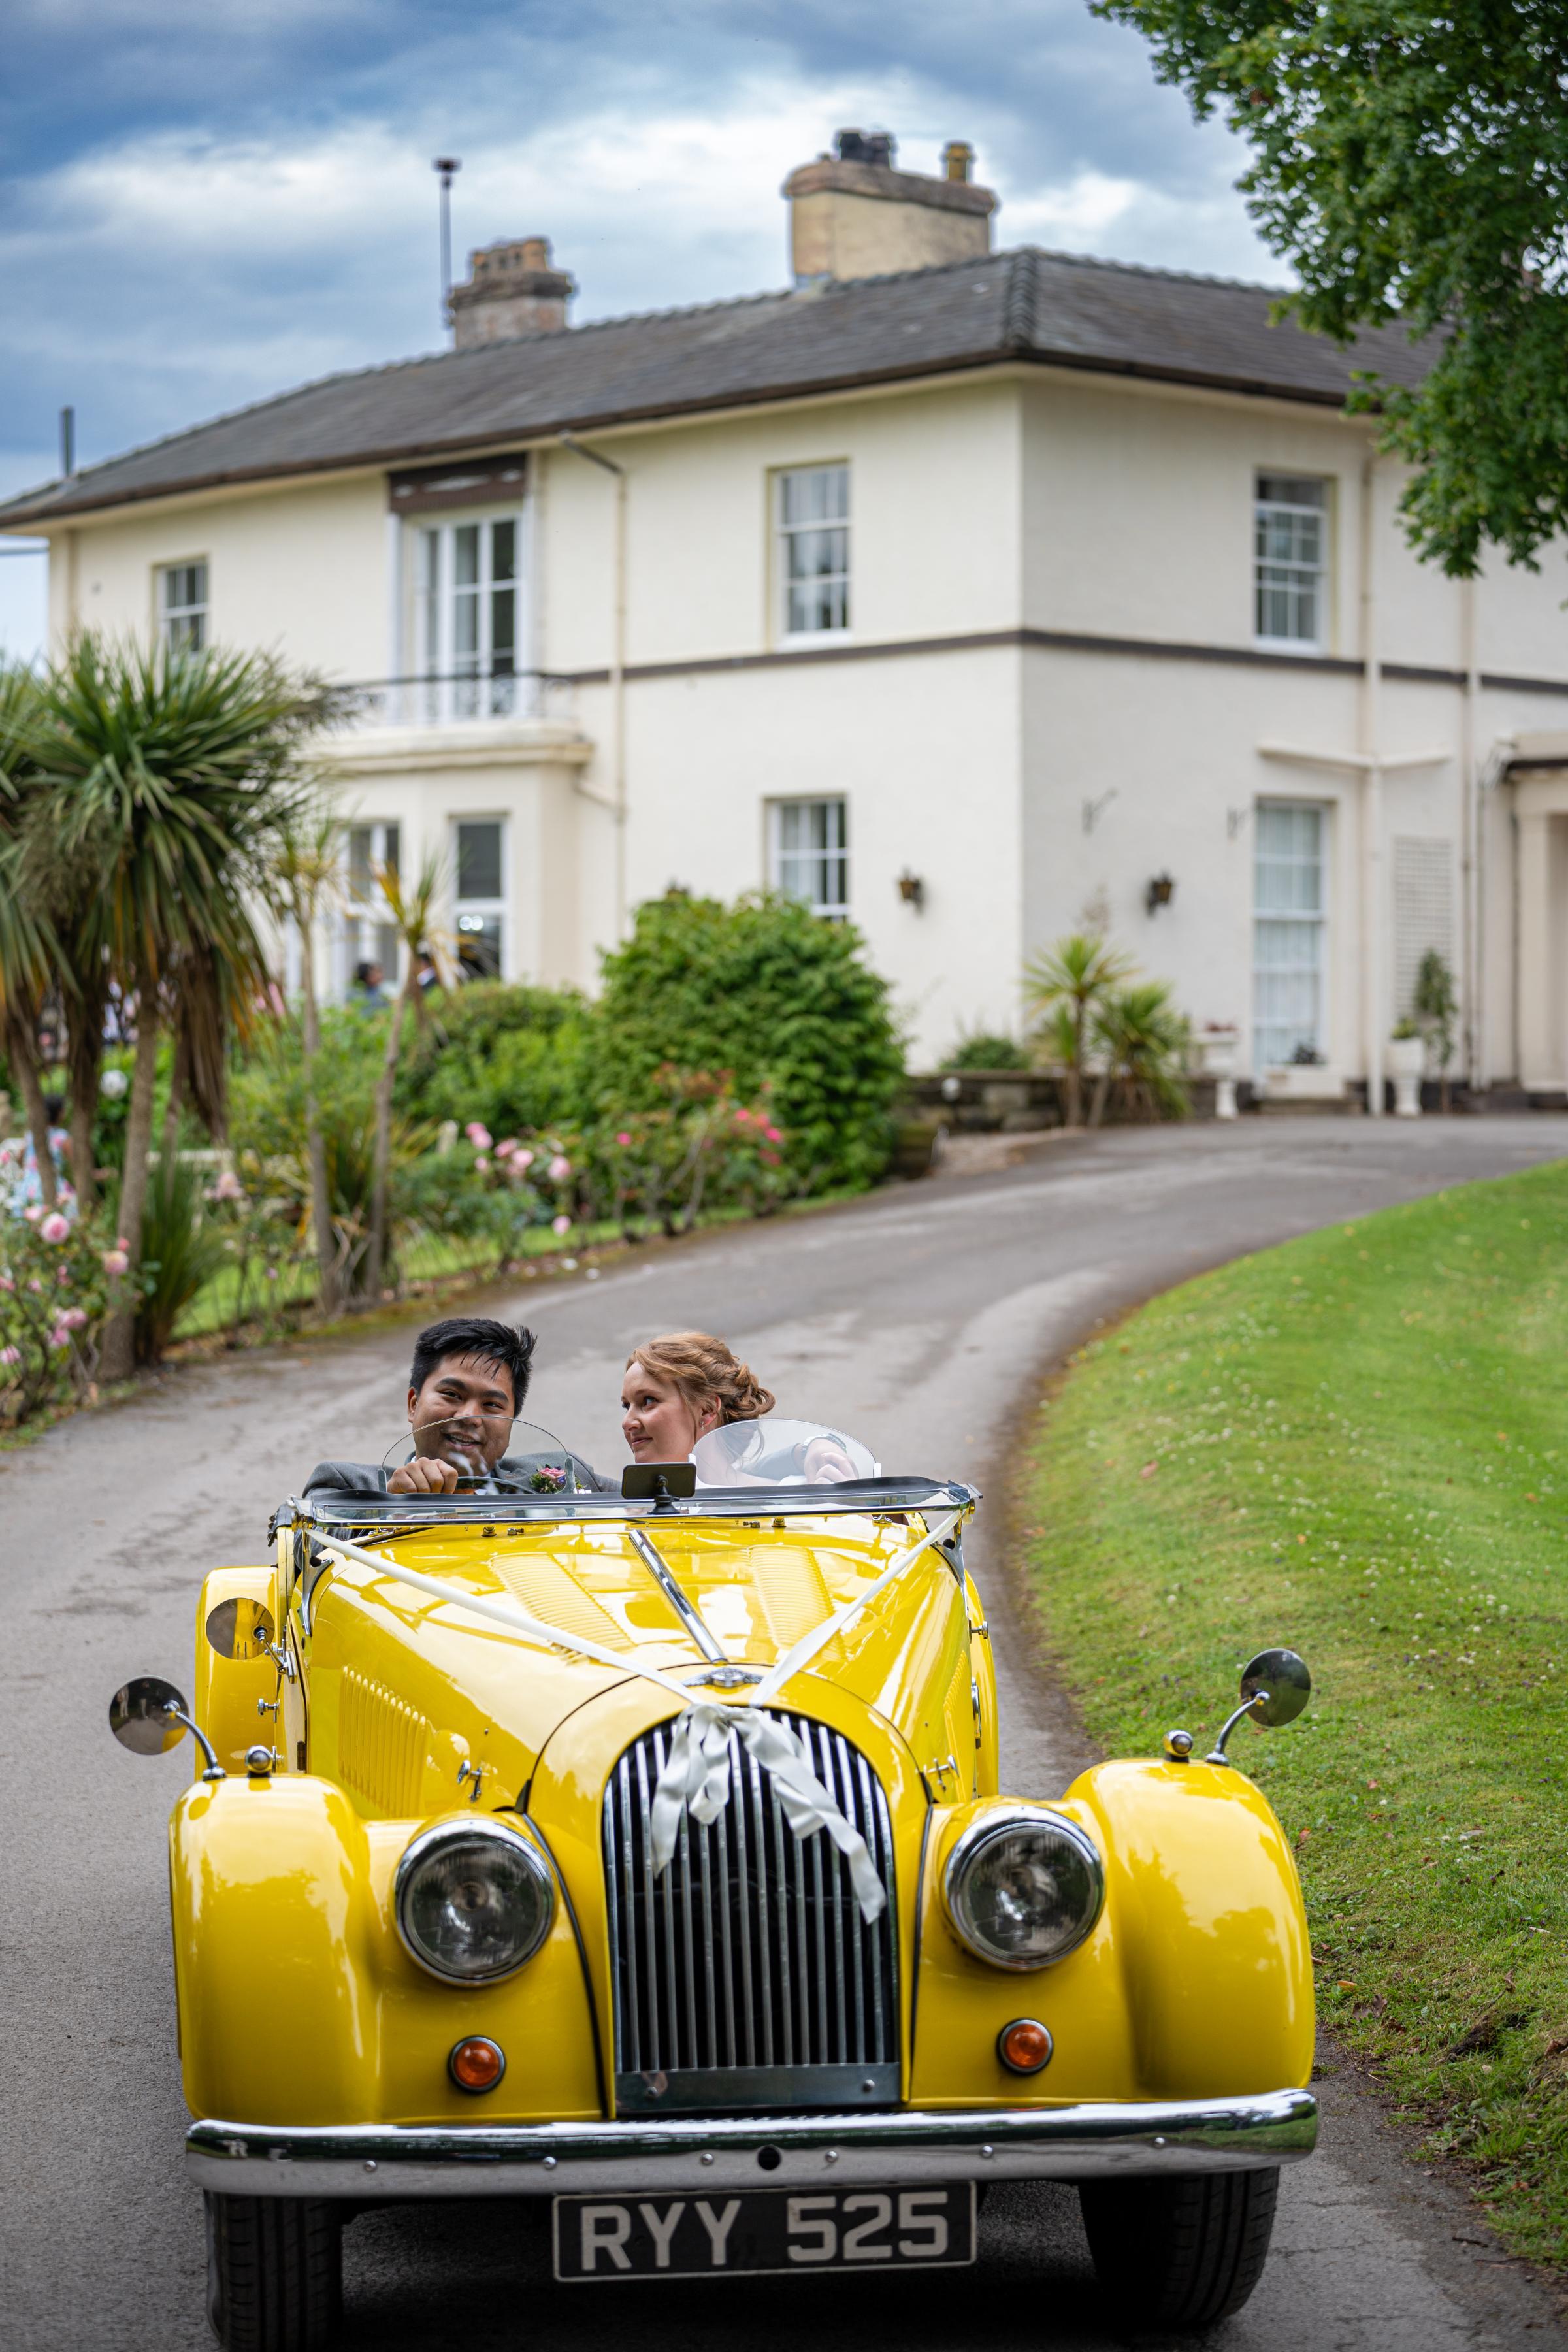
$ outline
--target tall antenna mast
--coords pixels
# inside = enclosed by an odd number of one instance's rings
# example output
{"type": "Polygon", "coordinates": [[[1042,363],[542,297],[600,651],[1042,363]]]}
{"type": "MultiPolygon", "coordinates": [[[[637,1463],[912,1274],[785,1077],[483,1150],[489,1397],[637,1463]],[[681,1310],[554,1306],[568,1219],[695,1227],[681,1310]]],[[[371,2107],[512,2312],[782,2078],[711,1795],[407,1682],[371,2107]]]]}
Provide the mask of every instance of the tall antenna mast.
{"type": "Polygon", "coordinates": [[[451,266],[450,194],[453,179],[461,167],[459,158],[439,157],[433,160],[432,167],[438,175],[439,186],[440,310],[441,325],[444,331],[449,322],[449,300],[452,284],[451,266]]]}

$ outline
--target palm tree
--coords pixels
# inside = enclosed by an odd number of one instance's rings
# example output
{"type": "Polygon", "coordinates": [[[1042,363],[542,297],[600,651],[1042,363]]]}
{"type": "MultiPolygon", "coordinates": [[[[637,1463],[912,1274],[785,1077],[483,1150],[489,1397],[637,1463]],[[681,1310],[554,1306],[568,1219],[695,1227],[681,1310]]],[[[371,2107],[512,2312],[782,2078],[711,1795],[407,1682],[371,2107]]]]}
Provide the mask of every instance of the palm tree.
{"type": "Polygon", "coordinates": [[[319,1305],[325,1314],[339,1310],[342,1256],[331,1214],[325,1142],[316,1089],[316,1066],[321,1049],[320,1013],[314,974],[314,938],[319,916],[340,898],[343,821],[322,804],[304,811],[283,837],[276,869],[278,900],[285,916],[294,923],[300,943],[301,968],[301,1051],[307,1161],[318,1266],[319,1305]]]}
{"type": "Polygon", "coordinates": [[[36,743],[39,706],[38,681],[29,670],[15,666],[0,670],[0,1042],[22,1098],[34,1147],[43,1202],[51,1208],[57,1201],[57,1188],[38,1058],[38,1024],[44,1001],[58,966],[55,938],[22,872],[22,856],[28,817],[37,804],[36,743]]]}
{"type": "Polygon", "coordinates": [[[1093,1008],[1135,969],[1132,959],[1095,934],[1071,934],[1026,965],[1024,982],[1025,1001],[1037,1016],[1065,1012],[1068,1024],[1055,1024],[1050,1039],[1066,1066],[1066,1125],[1073,1129],[1082,1125],[1082,1089],[1087,1039],[1093,1008]]]}
{"type": "Polygon", "coordinates": [[[256,918],[279,835],[300,801],[299,743],[321,717],[321,698],[268,657],[110,645],[83,634],[44,684],[37,755],[41,835],[47,854],[65,863],[90,857],[96,877],[79,951],[105,965],[134,1004],[136,1045],[118,1222],[131,1264],[105,1335],[100,1374],[107,1381],[128,1378],[132,1368],[135,1306],[160,1032],[173,1024],[198,1109],[221,1113],[226,1029],[247,1024],[268,972],[256,918]]]}
{"type": "Polygon", "coordinates": [[[1089,1124],[1100,1125],[1111,1082],[1120,1078],[1126,1089],[1130,1109],[1142,1103],[1149,1117],[1185,1118],[1190,1105],[1182,1072],[1190,1037],[1190,1024],[1175,1006],[1169,982],[1149,982],[1110,993],[1094,1009],[1093,1038],[1103,1058],[1089,1124]]]}
{"type": "Polygon", "coordinates": [[[441,892],[441,870],[438,859],[426,858],[413,885],[405,887],[392,867],[378,865],[374,873],[405,953],[405,971],[403,985],[392,1007],[376,1094],[374,1171],[370,1231],[362,1280],[362,1295],[368,1303],[379,1303],[385,1259],[390,1191],[393,1094],[407,1012],[412,1005],[417,1015],[423,1007],[418,968],[422,950],[431,953],[442,985],[450,986],[456,967],[446,935],[436,930],[432,914],[441,892]]]}

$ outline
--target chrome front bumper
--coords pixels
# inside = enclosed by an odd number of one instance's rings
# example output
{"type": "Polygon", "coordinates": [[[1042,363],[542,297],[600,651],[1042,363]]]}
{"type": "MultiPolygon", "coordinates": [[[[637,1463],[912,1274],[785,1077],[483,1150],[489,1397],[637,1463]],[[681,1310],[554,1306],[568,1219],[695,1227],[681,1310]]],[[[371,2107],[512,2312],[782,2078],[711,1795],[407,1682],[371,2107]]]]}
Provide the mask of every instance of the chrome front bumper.
{"type": "Polygon", "coordinates": [[[793,2188],[826,2178],[876,2183],[1148,2176],[1269,2167],[1308,2156],[1315,2146],[1318,2111],[1310,2092],[1294,2089],[1243,2098],[1172,2103],[1082,2105],[1052,2109],[893,2113],[466,2126],[376,2125],[298,2128],[201,2120],[186,2134],[186,2174],[203,2189],[239,2194],[359,2200],[585,2192],[609,2195],[742,2188],[793,2188]]]}

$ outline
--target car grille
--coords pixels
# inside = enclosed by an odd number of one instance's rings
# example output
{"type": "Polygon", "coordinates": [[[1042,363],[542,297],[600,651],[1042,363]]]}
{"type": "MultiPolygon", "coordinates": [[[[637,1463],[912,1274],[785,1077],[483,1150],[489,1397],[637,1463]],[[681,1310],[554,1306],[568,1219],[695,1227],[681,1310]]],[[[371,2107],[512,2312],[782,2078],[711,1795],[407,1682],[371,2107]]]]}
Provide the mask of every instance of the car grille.
{"type": "Polygon", "coordinates": [[[654,1877],[648,1832],[651,1798],[667,1753],[669,1725],[643,1735],[617,1761],[605,1793],[603,1827],[613,1974],[616,2108],[629,2113],[879,2106],[900,2096],[897,1914],[890,1823],[884,1791],[864,1758],[840,1735],[795,1715],[774,1715],[808,1742],[816,1773],[864,1838],[889,1898],[875,1924],[864,1922],[844,1859],[824,1832],[795,1839],[764,1773],[737,1740],[728,1804],[710,1825],[684,1820],[676,1853],[663,1877],[654,1877]]]}

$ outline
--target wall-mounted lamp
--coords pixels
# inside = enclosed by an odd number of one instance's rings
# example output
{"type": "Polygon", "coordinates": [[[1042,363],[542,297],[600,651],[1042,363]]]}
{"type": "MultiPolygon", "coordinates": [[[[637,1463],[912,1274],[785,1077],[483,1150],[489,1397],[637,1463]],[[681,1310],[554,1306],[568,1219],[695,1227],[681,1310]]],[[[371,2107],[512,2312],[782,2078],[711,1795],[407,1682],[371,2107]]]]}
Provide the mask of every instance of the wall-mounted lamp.
{"type": "Polygon", "coordinates": [[[1161,906],[1169,906],[1173,898],[1175,884],[1173,877],[1166,871],[1150,879],[1146,887],[1145,895],[1146,912],[1152,917],[1161,906]]]}
{"type": "Polygon", "coordinates": [[[906,868],[898,879],[898,889],[901,901],[919,909],[923,908],[925,894],[924,880],[906,868]]]}

